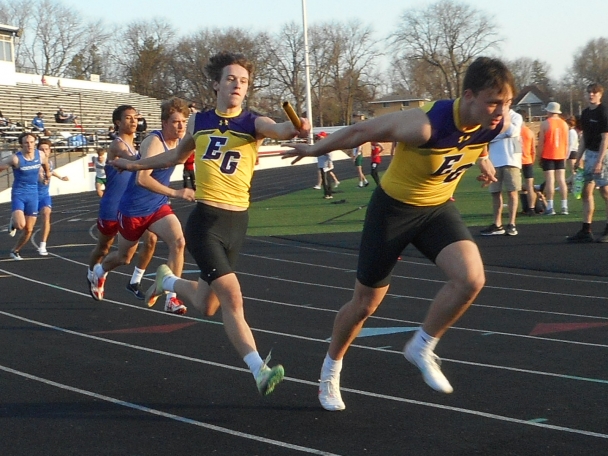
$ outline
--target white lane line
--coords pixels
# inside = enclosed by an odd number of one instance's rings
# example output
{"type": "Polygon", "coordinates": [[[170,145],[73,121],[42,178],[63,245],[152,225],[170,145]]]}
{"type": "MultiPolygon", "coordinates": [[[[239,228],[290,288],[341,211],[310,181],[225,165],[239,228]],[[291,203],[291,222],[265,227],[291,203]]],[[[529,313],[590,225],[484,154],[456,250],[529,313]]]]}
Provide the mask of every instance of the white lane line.
{"type": "Polygon", "coordinates": [[[187,424],[193,425],[210,430],[237,437],[255,441],[279,447],[298,451],[310,454],[330,456],[337,456],[337,455],[312,448],[297,445],[252,434],[242,432],[169,413],[130,402],[124,401],[108,396],[60,383],[33,375],[4,366],[0,365],[0,370],[64,390],[111,403],[119,406],[128,408],[187,424]]]}
{"type": "MultiPolygon", "coordinates": [[[[296,240],[291,241],[288,243],[248,236],[247,239],[251,241],[281,246],[286,246],[306,250],[335,254],[339,254],[345,256],[358,257],[358,252],[354,253],[346,252],[338,247],[333,248],[327,247],[323,248],[306,246],[296,240]]],[[[589,283],[608,284],[608,279],[601,280],[597,280],[581,278],[563,277],[526,273],[520,273],[508,271],[500,271],[485,268],[485,272],[500,275],[505,275],[521,277],[576,282],[589,283]]],[[[432,263],[425,260],[418,261],[410,260],[402,260],[400,262],[418,266],[437,267],[432,263]]],[[[555,272],[554,275],[565,274],[566,273],[555,272]]],[[[547,272],[542,273],[547,274],[547,272]]]]}
{"type": "MultiPolygon", "coordinates": [[[[507,287],[488,285],[484,285],[484,289],[489,289],[513,291],[563,297],[564,296],[578,298],[593,299],[608,300],[608,296],[581,295],[579,294],[558,292],[521,288],[507,287]]],[[[353,271],[352,268],[337,267],[304,262],[292,260],[281,259],[260,255],[241,253],[239,254],[246,257],[258,258],[273,261],[308,266],[318,269],[326,269],[347,272],[353,271]]],[[[439,279],[433,279],[395,274],[391,277],[407,280],[444,284],[447,281],[439,279]]]]}
{"type": "MultiPolygon", "coordinates": [[[[601,438],[608,439],[608,434],[600,433],[562,426],[552,425],[474,410],[434,403],[381,394],[363,390],[341,387],[342,391],[375,398],[444,410],[473,415],[494,420],[559,431],[601,438]]],[[[119,346],[165,356],[199,363],[241,372],[250,373],[247,369],[171,353],[132,344],[126,343],[62,328],[0,311],[2,315],[13,318],[35,325],[69,334],[119,346]]],[[[318,383],[286,376],[284,380],[315,387],[318,387],[318,383]]],[[[0,369],[9,370],[0,365],[0,369]]]]}

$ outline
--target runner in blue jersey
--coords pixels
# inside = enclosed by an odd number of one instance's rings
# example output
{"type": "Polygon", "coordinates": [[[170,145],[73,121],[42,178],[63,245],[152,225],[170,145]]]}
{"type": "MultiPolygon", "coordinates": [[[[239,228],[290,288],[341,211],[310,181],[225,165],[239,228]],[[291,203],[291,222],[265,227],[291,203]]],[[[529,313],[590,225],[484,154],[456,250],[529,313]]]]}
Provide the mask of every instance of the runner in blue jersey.
{"type": "MultiPolygon", "coordinates": [[[[142,170],[132,174],[118,206],[118,250],[107,255],[101,265],[96,265],[94,271],[97,278],[102,278],[110,271],[124,264],[128,264],[135,253],[140,238],[147,229],[165,241],[170,251],[167,263],[173,272],[179,277],[183,269],[185,242],[180,222],[168,204],[169,197],[182,198],[188,201],[194,201],[194,190],[189,188],[173,189],[168,185],[175,166],[153,170],[142,170]]],[[[153,131],[141,144],[141,158],[150,157],[164,153],[171,149],[175,148],[186,132],[186,124],[189,114],[188,103],[178,98],[171,98],[161,104],[161,117],[162,129],[153,131]]],[[[168,294],[165,303],[165,311],[173,313],[184,314],[187,309],[174,292],[168,294]]],[[[155,299],[147,305],[154,305],[155,299]]]]}
{"type": "MultiPolygon", "coordinates": [[[[48,237],[50,233],[50,224],[52,208],[52,201],[50,193],[50,180],[46,180],[41,168],[38,184],[38,208],[39,214],[42,220],[41,227],[41,239],[39,245],[38,251],[41,256],[47,256],[48,252],[46,248],[48,237]]],[[[50,157],[52,142],[47,139],[40,139],[38,142],[38,148],[40,152],[46,156],[51,174],[51,176],[61,179],[63,181],[67,181],[70,179],[66,176],[60,176],[54,169],[50,157]]]]}
{"type": "Polygon", "coordinates": [[[14,180],[11,192],[11,199],[12,213],[8,228],[9,235],[14,236],[17,230],[21,230],[21,234],[9,255],[15,260],[21,260],[20,251],[31,236],[38,214],[38,183],[40,168],[44,170],[44,179],[48,181],[51,175],[46,156],[36,149],[36,135],[29,133],[24,133],[19,136],[19,143],[23,146],[21,150],[0,162],[0,171],[13,167],[14,180]]]}
{"type": "MultiPolygon", "coordinates": [[[[106,165],[106,189],[100,201],[99,213],[97,224],[99,235],[97,243],[90,256],[88,275],[89,289],[92,297],[96,300],[103,300],[105,275],[98,280],[94,278],[93,268],[100,263],[107,254],[118,232],[118,205],[130,179],[131,173],[118,173],[112,166],[106,165]]],[[[112,120],[117,132],[117,137],[110,145],[108,153],[108,161],[120,157],[135,161],[137,157],[134,142],[137,125],[137,112],[135,108],[129,105],[121,105],[114,110],[112,120]]],[[[144,247],[140,252],[138,264],[134,270],[131,282],[139,284],[152,257],[156,243],[156,236],[148,232],[144,237],[144,247]]],[[[144,294],[139,290],[139,286],[129,287],[130,283],[127,287],[138,299],[144,299],[144,294]]]]}

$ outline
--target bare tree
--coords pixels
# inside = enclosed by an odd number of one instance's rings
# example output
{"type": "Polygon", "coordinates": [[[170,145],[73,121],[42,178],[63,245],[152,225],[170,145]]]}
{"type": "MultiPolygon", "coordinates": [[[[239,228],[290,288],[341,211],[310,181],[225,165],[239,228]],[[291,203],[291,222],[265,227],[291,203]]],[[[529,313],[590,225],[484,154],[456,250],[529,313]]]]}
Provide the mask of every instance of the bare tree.
{"type": "Polygon", "coordinates": [[[369,87],[374,87],[379,83],[373,79],[377,74],[378,59],[382,54],[379,50],[379,41],[374,38],[373,29],[369,26],[364,26],[358,19],[344,24],[331,23],[325,29],[327,36],[327,41],[331,44],[328,62],[328,73],[329,81],[340,110],[340,123],[347,125],[351,123],[355,106],[361,107],[365,103],[371,99],[369,87]]]}
{"type": "Polygon", "coordinates": [[[596,82],[601,84],[605,87],[608,87],[608,39],[604,38],[597,38],[590,41],[575,54],[572,69],[572,73],[576,80],[582,81],[584,85],[596,82]]]}
{"type": "Polygon", "coordinates": [[[536,85],[539,89],[548,94],[551,94],[553,87],[553,83],[548,75],[551,68],[549,64],[540,60],[523,57],[514,60],[505,62],[514,76],[517,90],[532,85],[536,85]]]}
{"type": "Polygon", "coordinates": [[[90,24],[85,22],[79,13],[57,1],[47,0],[18,0],[14,3],[7,3],[5,13],[8,19],[24,30],[16,49],[16,64],[18,71],[30,68],[36,73],[57,76],[63,76],[72,59],[84,50],[89,49],[93,46],[102,47],[108,36],[101,21],[90,24]],[[43,12],[43,14],[31,14],[32,11],[43,12]]]}
{"type": "Polygon", "coordinates": [[[444,82],[447,97],[452,98],[459,96],[461,89],[461,80],[471,62],[477,57],[496,47],[499,42],[496,31],[497,27],[492,18],[466,4],[448,0],[441,0],[423,9],[408,9],[402,14],[397,29],[390,37],[394,49],[400,54],[400,58],[423,61],[439,70],[444,82]]]}
{"type": "Polygon", "coordinates": [[[168,94],[166,87],[166,80],[170,57],[173,50],[175,31],[165,20],[158,18],[146,21],[137,21],[130,24],[125,28],[121,36],[117,58],[124,71],[124,76],[135,92],[146,95],[164,99],[168,94]]]}
{"type": "Polygon", "coordinates": [[[172,65],[176,87],[180,96],[200,103],[203,108],[210,108],[215,106],[215,93],[213,89],[213,82],[207,76],[204,69],[212,55],[222,51],[241,53],[255,63],[255,69],[253,82],[246,100],[247,106],[253,106],[257,109],[261,107],[256,94],[270,85],[270,57],[267,52],[269,39],[266,33],[257,33],[242,29],[234,28],[227,29],[211,29],[203,30],[187,37],[180,39],[174,49],[172,65]]]}

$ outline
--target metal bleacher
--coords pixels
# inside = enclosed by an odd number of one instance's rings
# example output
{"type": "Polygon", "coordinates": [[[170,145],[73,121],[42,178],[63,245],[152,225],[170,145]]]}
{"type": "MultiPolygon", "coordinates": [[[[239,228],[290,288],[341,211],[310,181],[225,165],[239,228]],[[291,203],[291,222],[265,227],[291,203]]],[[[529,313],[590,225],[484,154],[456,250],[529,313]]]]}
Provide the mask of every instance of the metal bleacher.
{"type": "MultiPolygon", "coordinates": [[[[47,136],[51,141],[54,160],[58,166],[86,153],[96,147],[106,147],[109,143],[108,129],[112,124],[112,112],[117,106],[125,104],[131,105],[146,119],[148,130],[160,128],[160,100],[134,93],[125,93],[88,89],[62,88],[37,84],[19,83],[15,85],[0,85],[0,110],[5,118],[11,121],[12,126],[0,127],[0,158],[19,149],[17,138],[23,131],[31,131],[31,122],[38,112],[43,112],[45,128],[51,133],[47,136]],[[77,123],[55,123],[54,115],[60,105],[65,112],[77,115],[77,123]],[[83,135],[86,140],[86,146],[72,139],[77,135],[83,135]]],[[[0,172],[0,189],[11,185],[12,172],[0,172]]]]}

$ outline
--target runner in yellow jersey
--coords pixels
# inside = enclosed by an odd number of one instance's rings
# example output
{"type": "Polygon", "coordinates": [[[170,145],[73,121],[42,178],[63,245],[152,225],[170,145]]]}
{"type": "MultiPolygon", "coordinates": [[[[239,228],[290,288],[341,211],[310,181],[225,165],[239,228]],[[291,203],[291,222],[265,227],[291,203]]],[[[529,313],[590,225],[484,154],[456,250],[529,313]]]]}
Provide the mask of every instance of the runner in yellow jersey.
{"type": "Polygon", "coordinates": [[[504,64],[495,59],[479,58],[471,64],[464,78],[462,96],[456,100],[435,101],[422,108],[388,114],[341,129],[313,146],[293,144],[294,151],[283,154],[289,157],[319,156],[331,150],[350,149],[367,142],[397,142],[394,158],[374,192],[368,207],[362,235],[355,287],[352,299],[340,309],[335,319],[330,345],[321,371],[319,399],[324,408],[331,411],[344,409],[339,383],[342,360],[367,318],[377,309],[388,290],[391,272],[404,248],[411,243],[445,272],[448,280],[435,297],[421,327],[404,348],[404,357],[420,369],[426,383],[438,392],[451,393],[453,388],[440,370],[434,349],[441,336],[469,307],[485,283],[484,269],[478,248],[450,198],[464,172],[478,162],[481,169],[480,180],[486,184],[496,181],[494,167],[483,155],[489,142],[508,125],[508,113],[514,90],[513,77],[504,64]]]}
{"type": "Polygon", "coordinates": [[[115,167],[132,171],[155,168],[162,168],[183,162],[195,151],[196,206],[190,216],[185,229],[186,246],[196,261],[201,271],[198,282],[176,278],[165,264],[158,268],[155,282],[146,295],[147,302],[152,303],[165,291],[176,292],[178,297],[208,315],[213,315],[220,305],[225,329],[232,344],[253,373],[259,392],[264,395],[270,394],[284,376],[283,366],[279,365],[269,368],[259,354],[251,331],[244,317],[242,292],[234,270],[239,251],[245,238],[248,221],[249,191],[259,144],[265,138],[284,140],[299,136],[306,137],[311,128],[307,119],[301,119],[302,127],[298,131],[291,122],[276,123],[271,119],[243,110],[241,106],[252,81],[253,64],[240,54],[221,53],[212,57],[206,69],[217,95],[216,109],[191,115],[188,122],[188,132],[176,149],[166,153],[133,162],[118,160],[112,163],[115,167]]]}

